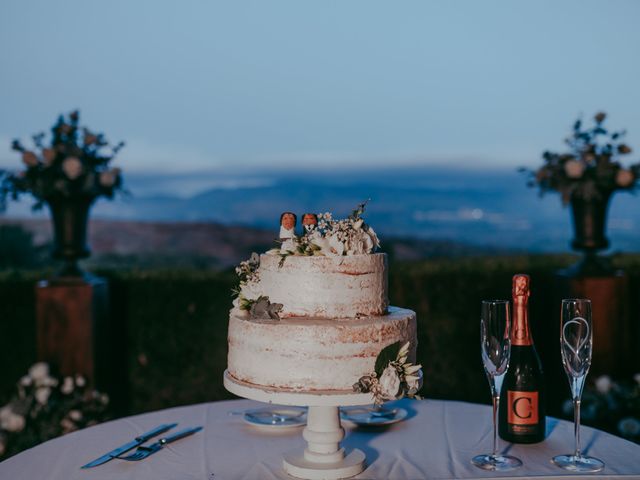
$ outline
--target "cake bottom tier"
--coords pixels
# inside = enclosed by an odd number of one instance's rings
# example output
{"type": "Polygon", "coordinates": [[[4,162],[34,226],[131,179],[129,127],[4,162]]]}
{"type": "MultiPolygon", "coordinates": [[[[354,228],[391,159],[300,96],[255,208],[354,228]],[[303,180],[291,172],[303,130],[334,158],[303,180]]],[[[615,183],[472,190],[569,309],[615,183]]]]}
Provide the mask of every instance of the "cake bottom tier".
{"type": "Polygon", "coordinates": [[[409,360],[415,362],[416,341],[416,316],[413,311],[390,306],[388,315],[346,319],[287,318],[277,321],[250,319],[233,310],[230,315],[228,339],[228,372],[237,379],[252,384],[294,391],[342,390],[350,391],[359,378],[374,371],[376,358],[383,348],[396,342],[411,343],[409,360]]]}

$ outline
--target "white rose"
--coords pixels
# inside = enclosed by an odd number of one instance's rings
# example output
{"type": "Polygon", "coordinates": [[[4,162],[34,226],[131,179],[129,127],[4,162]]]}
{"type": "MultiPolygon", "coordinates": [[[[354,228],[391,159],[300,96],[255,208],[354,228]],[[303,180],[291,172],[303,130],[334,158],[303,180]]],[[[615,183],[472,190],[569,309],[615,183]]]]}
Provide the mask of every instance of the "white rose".
{"type": "Polygon", "coordinates": [[[400,385],[401,381],[396,370],[393,366],[389,365],[383,372],[379,380],[383,396],[388,399],[395,399],[399,393],[400,385]]]}
{"type": "Polygon", "coordinates": [[[38,403],[44,406],[47,402],[51,393],[51,389],[47,387],[40,387],[42,388],[37,388],[35,392],[35,398],[38,403]]]}
{"type": "Polygon", "coordinates": [[[50,376],[46,376],[41,380],[34,383],[36,383],[36,387],[44,386],[45,387],[55,387],[59,384],[57,379],[50,376]]]}
{"type": "Polygon", "coordinates": [[[564,165],[564,169],[567,177],[575,179],[581,178],[583,174],[585,169],[585,165],[581,161],[575,160],[568,160],[564,165]]]}
{"type": "Polygon", "coordinates": [[[352,237],[349,243],[346,254],[349,255],[359,255],[365,253],[365,247],[362,236],[358,236],[353,238],[352,237]]]}
{"type": "Polygon", "coordinates": [[[62,167],[63,171],[67,177],[71,180],[75,180],[81,175],[83,171],[83,167],[81,162],[78,158],[74,157],[67,157],[63,162],[62,167]]]}
{"type": "Polygon", "coordinates": [[[634,174],[629,170],[624,169],[620,169],[616,174],[615,180],[617,185],[623,188],[629,187],[634,183],[635,179],[634,174]]]}
{"type": "Polygon", "coordinates": [[[24,387],[26,387],[30,386],[33,382],[32,378],[28,375],[24,375],[20,380],[20,385],[24,387]]]}
{"type": "Polygon", "coordinates": [[[60,422],[60,426],[62,427],[63,433],[68,433],[77,429],[76,425],[70,420],[67,418],[63,418],[60,422]]]}
{"type": "Polygon", "coordinates": [[[611,390],[612,386],[612,382],[611,378],[607,375],[602,375],[595,380],[595,386],[598,392],[603,394],[607,394],[611,390]]]}
{"type": "Polygon", "coordinates": [[[86,385],[86,381],[84,377],[81,375],[76,375],[75,378],[75,382],[77,386],[82,388],[83,387],[86,385]]]}
{"type": "Polygon", "coordinates": [[[19,432],[23,430],[26,422],[24,417],[12,411],[9,406],[4,406],[0,411],[0,428],[9,432],[19,432]]]}
{"type": "Polygon", "coordinates": [[[414,394],[417,393],[420,387],[420,377],[416,377],[410,380],[407,380],[407,385],[408,391],[414,394]]]}
{"type": "Polygon", "coordinates": [[[282,242],[280,250],[282,253],[291,252],[295,252],[297,245],[295,238],[288,238],[282,242]]]}
{"type": "Polygon", "coordinates": [[[49,377],[49,366],[44,362],[38,362],[29,369],[28,374],[34,381],[41,381],[49,377]]]}
{"type": "Polygon", "coordinates": [[[68,376],[66,378],[65,376],[63,383],[61,387],[61,392],[66,395],[67,395],[73,392],[74,386],[73,378],[68,376]]]}
{"type": "Polygon", "coordinates": [[[367,231],[363,238],[364,248],[364,253],[370,253],[373,251],[374,247],[374,242],[372,238],[367,231]]]}
{"type": "Polygon", "coordinates": [[[337,235],[332,235],[328,238],[327,245],[327,251],[322,253],[329,255],[340,256],[344,254],[345,247],[344,243],[338,239],[337,235]]]}
{"type": "Polygon", "coordinates": [[[380,247],[380,243],[376,233],[375,232],[373,228],[369,227],[367,233],[372,242],[373,246],[369,253],[374,249],[380,247]]]}
{"type": "Polygon", "coordinates": [[[74,409],[69,411],[69,418],[75,422],[77,422],[81,420],[83,416],[81,411],[74,409]]]}

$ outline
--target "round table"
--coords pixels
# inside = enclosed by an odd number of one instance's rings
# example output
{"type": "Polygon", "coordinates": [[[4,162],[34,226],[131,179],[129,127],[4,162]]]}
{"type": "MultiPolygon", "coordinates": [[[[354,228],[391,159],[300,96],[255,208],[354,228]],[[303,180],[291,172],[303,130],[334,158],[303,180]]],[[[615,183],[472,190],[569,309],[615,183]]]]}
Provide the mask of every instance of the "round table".
{"type": "MultiPolygon", "coordinates": [[[[300,428],[261,430],[245,423],[240,415],[230,415],[230,412],[266,406],[250,400],[233,400],[167,409],[120,419],[75,432],[44,443],[0,463],[0,479],[45,479],[50,480],[101,479],[188,479],[209,480],[258,479],[262,480],[291,478],[284,473],[282,466],[283,453],[304,445],[300,428]],[[92,469],[81,470],[80,466],[162,423],[179,422],[177,429],[202,424],[204,431],[169,445],[159,452],[140,462],[128,462],[116,459],[92,469]]],[[[551,464],[550,460],[554,455],[573,451],[573,423],[547,418],[548,437],[543,443],[531,445],[511,445],[501,441],[500,447],[523,460],[524,464],[520,469],[500,474],[482,471],[472,465],[470,460],[474,455],[490,451],[492,442],[491,411],[489,406],[450,401],[424,400],[404,400],[394,403],[408,411],[407,420],[390,426],[376,429],[356,428],[345,421],[346,435],[343,443],[346,448],[358,448],[366,453],[368,468],[354,479],[448,479],[528,477],[565,477],[569,474],[551,464]]],[[[640,446],[598,430],[583,427],[581,436],[585,452],[606,462],[605,471],[590,476],[601,478],[640,478],[640,446]]]]}

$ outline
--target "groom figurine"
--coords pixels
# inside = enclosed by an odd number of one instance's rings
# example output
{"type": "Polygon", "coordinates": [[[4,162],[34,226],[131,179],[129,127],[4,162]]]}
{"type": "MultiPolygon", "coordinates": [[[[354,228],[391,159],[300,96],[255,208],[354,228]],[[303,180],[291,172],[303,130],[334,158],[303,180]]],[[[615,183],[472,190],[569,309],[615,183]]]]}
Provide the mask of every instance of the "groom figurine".
{"type": "Polygon", "coordinates": [[[317,228],[318,220],[317,215],[313,213],[304,213],[302,219],[303,235],[311,234],[317,228]]]}

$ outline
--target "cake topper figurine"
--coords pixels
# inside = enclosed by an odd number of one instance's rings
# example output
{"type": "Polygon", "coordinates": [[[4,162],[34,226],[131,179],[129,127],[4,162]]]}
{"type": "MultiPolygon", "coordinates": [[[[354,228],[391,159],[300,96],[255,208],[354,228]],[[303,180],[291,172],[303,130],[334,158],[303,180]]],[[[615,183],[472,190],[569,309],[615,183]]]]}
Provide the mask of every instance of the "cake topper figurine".
{"type": "Polygon", "coordinates": [[[315,231],[317,227],[318,223],[318,218],[316,214],[312,213],[304,213],[302,217],[303,234],[309,234],[315,231]]]}
{"type": "Polygon", "coordinates": [[[283,212],[280,217],[280,228],[279,237],[281,244],[281,252],[294,251],[295,249],[295,229],[297,221],[297,216],[291,212],[283,212]]]}
{"type": "Polygon", "coordinates": [[[283,212],[280,217],[280,230],[279,237],[281,241],[295,237],[295,228],[297,221],[297,217],[294,213],[290,212],[283,212]]]}

